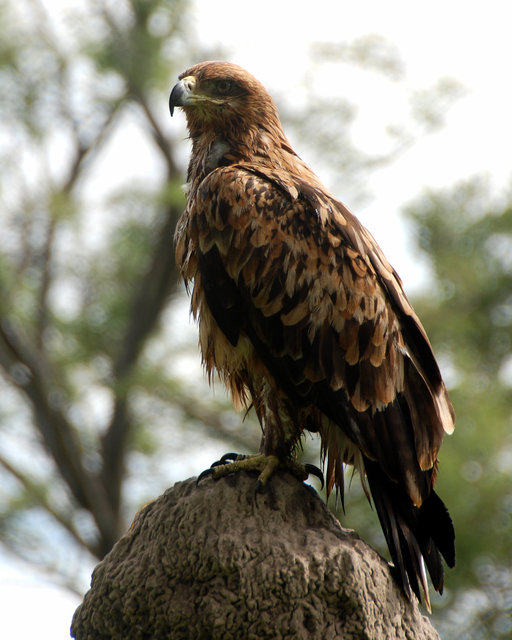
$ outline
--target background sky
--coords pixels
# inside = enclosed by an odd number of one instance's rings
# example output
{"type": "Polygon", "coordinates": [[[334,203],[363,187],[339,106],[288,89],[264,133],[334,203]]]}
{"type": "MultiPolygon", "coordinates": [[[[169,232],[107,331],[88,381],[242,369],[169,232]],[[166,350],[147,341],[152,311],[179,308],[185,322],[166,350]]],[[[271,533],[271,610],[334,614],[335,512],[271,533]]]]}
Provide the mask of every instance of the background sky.
{"type": "MultiPolygon", "coordinates": [[[[393,164],[372,175],[370,189],[373,198],[355,211],[377,239],[402,277],[409,291],[422,284],[423,265],[419,265],[400,217],[400,208],[425,187],[443,187],[476,174],[486,174],[496,191],[510,181],[512,92],[510,79],[512,3],[495,0],[486,1],[432,0],[425,2],[406,0],[341,0],[306,2],[298,0],[261,0],[256,4],[230,0],[195,0],[192,23],[201,43],[220,46],[229,53],[227,58],[247,68],[269,88],[290,99],[309,99],[308,88],[300,84],[301,73],[308,62],[312,44],[327,42],[345,42],[369,34],[379,34],[395,45],[405,64],[405,85],[384,95],[377,73],[354,85],[355,75],[348,71],[338,77],[325,77],[326,91],[330,83],[343,85],[343,91],[361,109],[353,133],[357,145],[368,151],[378,152],[383,124],[399,119],[405,108],[406,92],[432,85],[439,77],[453,77],[465,86],[466,92],[450,109],[443,129],[419,141],[393,164]]],[[[0,554],[0,601],[2,605],[2,638],[66,639],[73,613],[80,600],[66,591],[52,586],[48,579],[31,568],[0,554]]],[[[184,132],[184,119],[181,115],[169,125],[184,132]]],[[[176,79],[169,77],[169,88],[176,79]]],[[[297,143],[297,152],[305,157],[297,143]]],[[[55,2],[56,11],[63,4],[55,2]]]]}

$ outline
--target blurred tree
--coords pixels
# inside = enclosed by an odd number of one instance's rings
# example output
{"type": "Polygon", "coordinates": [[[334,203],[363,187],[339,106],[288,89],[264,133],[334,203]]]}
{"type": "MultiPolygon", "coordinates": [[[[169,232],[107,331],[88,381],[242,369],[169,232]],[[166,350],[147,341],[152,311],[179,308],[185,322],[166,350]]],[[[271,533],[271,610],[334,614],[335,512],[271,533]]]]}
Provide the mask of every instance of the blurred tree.
{"type": "Polygon", "coordinates": [[[157,452],[162,429],[170,427],[177,449],[182,443],[176,432],[188,422],[221,438],[227,427],[219,405],[200,402],[193,384],[187,385],[177,362],[177,347],[161,336],[157,347],[150,340],[163,333],[159,321],[167,303],[178,295],[171,236],[185,201],[182,192],[183,169],[173,139],[163,123],[168,121],[165,94],[170,79],[186,64],[178,51],[194,52],[187,33],[185,2],[156,0],[89,4],[50,16],[37,0],[0,6],[3,34],[0,53],[1,164],[2,234],[0,241],[0,352],[2,406],[0,410],[2,478],[0,528],[3,543],[19,554],[54,570],[70,583],[84,584],[70,560],[69,545],[101,559],[127,527],[127,518],[151,493],[143,484],[150,465],[148,454],[157,452]],[[124,489],[134,476],[141,475],[138,489],[124,489]]]}
{"type": "Polygon", "coordinates": [[[443,638],[509,638],[512,631],[512,429],[512,192],[494,199],[485,180],[475,179],[445,191],[429,192],[408,207],[407,213],[416,226],[419,245],[430,256],[433,286],[414,302],[437,350],[457,414],[456,430],[454,436],[446,439],[441,452],[439,490],[449,507],[456,525],[457,567],[448,575],[447,586],[453,597],[444,602],[450,606],[439,612],[438,628],[443,638]]]}

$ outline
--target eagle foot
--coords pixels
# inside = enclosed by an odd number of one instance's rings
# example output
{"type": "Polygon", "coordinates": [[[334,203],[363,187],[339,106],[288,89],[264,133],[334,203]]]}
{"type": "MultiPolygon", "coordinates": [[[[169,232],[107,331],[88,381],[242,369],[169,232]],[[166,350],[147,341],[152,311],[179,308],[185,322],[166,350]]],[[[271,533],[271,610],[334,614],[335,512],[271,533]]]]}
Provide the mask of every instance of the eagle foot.
{"type": "Polygon", "coordinates": [[[324,486],[324,477],[322,471],[314,465],[310,464],[303,464],[289,458],[283,461],[276,456],[263,454],[247,455],[232,453],[227,453],[198,476],[196,484],[206,477],[210,476],[215,480],[243,470],[248,471],[258,471],[260,472],[255,488],[255,493],[263,493],[270,478],[277,469],[283,469],[288,471],[301,481],[306,480],[310,474],[320,479],[322,490],[324,486]]]}

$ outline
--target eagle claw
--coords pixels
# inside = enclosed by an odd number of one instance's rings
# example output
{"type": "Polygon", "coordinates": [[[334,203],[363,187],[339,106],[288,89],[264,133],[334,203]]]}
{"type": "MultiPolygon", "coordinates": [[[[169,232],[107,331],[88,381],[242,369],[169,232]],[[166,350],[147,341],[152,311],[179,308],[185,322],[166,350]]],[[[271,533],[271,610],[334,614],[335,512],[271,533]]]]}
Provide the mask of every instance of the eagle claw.
{"type": "Polygon", "coordinates": [[[201,480],[209,476],[215,477],[214,472],[217,467],[220,467],[236,461],[245,459],[247,456],[244,454],[240,454],[232,452],[227,452],[229,453],[224,454],[220,459],[212,463],[209,468],[200,473],[196,481],[196,487],[201,480]]]}
{"type": "Polygon", "coordinates": [[[214,465],[219,464],[217,463],[213,463],[211,467],[201,472],[197,478],[196,482],[196,486],[198,486],[199,482],[206,477],[211,476],[213,476],[214,470],[214,465]]]}
{"type": "Polygon", "coordinates": [[[230,452],[225,454],[218,460],[212,463],[210,467],[199,474],[196,483],[196,487],[201,480],[209,476],[216,479],[234,472],[240,469],[252,470],[258,470],[260,473],[254,489],[254,494],[263,493],[266,487],[268,480],[277,468],[281,466],[285,468],[298,478],[304,480],[310,475],[314,475],[321,483],[321,488],[324,489],[324,476],[321,470],[314,465],[309,463],[302,465],[290,460],[282,464],[275,456],[263,456],[265,455],[249,456],[230,452]]]}
{"type": "Polygon", "coordinates": [[[225,464],[231,461],[232,462],[239,460],[245,459],[247,456],[244,454],[239,454],[231,452],[230,452],[223,455],[218,462],[214,463],[216,465],[221,464],[225,464]]]}
{"type": "Polygon", "coordinates": [[[322,471],[316,466],[312,464],[308,463],[304,465],[305,470],[308,475],[313,475],[319,479],[321,483],[321,489],[325,488],[324,487],[324,475],[322,471]]]}

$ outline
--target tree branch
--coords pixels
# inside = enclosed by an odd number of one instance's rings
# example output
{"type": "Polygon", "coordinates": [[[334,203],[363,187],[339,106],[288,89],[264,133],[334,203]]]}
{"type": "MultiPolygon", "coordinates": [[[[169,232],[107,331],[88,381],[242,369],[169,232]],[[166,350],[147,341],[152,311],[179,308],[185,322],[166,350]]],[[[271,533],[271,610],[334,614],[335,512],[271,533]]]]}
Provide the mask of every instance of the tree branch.
{"type": "Polygon", "coordinates": [[[22,343],[13,327],[4,319],[0,324],[0,364],[15,383],[31,402],[35,419],[35,424],[59,471],[77,502],[90,512],[97,524],[100,538],[95,554],[100,558],[112,547],[120,533],[118,514],[112,511],[108,500],[97,477],[88,472],[82,464],[82,449],[73,427],[67,419],[58,404],[57,389],[52,387],[49,367],[40,354],[30,351],[26,338],[22,343]]]}
{"type": "Polygon", "coordinates": [[[185,393],[181,393],[172,398],[172,404],[182,410],[187,418],[201,423],[203,429],[210,437],[230,443],[231,445],[240,449],[239,453],[256,452],[258,449],[260,438],[260,432],[252,427],[248,428],[244,431],[240,426],[235,430],[226,428],[218,409],[211,408],[194,397],[189,396],[185,393]]]}
{"type": "Polygon", "coordinates": [[[43,347],[43,338],[45,330],[47,326],[48,318],[48,312],[47,297],[51,281],[51,266],[52,248],[55,232],[55,219],[50,216],[42,257],[41,282],[38,293],[38,302],[37,306],[38,310],[37,321],[35,332],[35,338],[38,350],[42,351],[43,347]]]}
{"type": "Polygon", "coordinates": [[[137,93],[134,93],[135,97],[139,103],[150,124],[155,142],[165,159],[167,166],[168,177],[172,177],[178,174],[179,170],[172,153],[172,143],[162,130],[153,114],[145,97],[137,93]]]}
{"type": "Polygon", "coordinates": [[[35,498],[38,504],[45,510],[78,542],[80,546],[86,549],[93,555],[97,555],[97,549],[88,542],[82,537],[69,518],[63,513],[52,506],[46,496],[40,485],[32,480],[25,474],[15,467],[2,456],[0,454],[0,465],[21,483],[27,493],[35,498]]]}
{"type": "Polygon", "coordinates": [[[135,362],[145,342],[154,328],[161,312],[166,305],[170,295],[177,285],[177,278],[173,246],[173,232],[181,212],[171,205],[167,211],[161,228],[158,232],[158,238],[153,250],[150,264],[145,274],[134,293],[131,304],[128,324],[119,354],[114,364],[114,374],[116,378],[120,379],[127,374],[135,362]]]}
{"type": "Polygon", "coordinates": [[[115,510],[119,509],[121,498],[121,487],[128,439],[132,424],[126,400],[127,390],[125,383],[144,345],[154,328],[160,315],[177,283],[172,237],[176,222],[181,212],[171,206],[167,212],[154,249],[150,265],[133,296],[128,324],[118,357],[114,363],[113,372],[117,381],[115,406],[110,424],[102,439],[102,481],[111,506],[115,510]]]}

